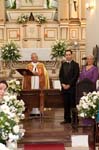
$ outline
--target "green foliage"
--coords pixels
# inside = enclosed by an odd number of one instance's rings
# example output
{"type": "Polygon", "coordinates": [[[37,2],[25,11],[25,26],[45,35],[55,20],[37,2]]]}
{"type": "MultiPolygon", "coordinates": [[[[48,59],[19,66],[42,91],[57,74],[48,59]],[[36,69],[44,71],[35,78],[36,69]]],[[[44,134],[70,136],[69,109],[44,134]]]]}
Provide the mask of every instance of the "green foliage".
{"type": "Polygon", "coordinates": [[[2,112],[0,112],[0,119],[1,117],[0,122],[0,136],[2,140],[4,139],[8,140],[5,138],[8,138],[7,134],[13,132],[13,128],[16,124],[16,122],[11,118],[9,118],[9,117],[6,113],[2,112]],[[4,135],[4,133],[5,133],[5,134],[4,135]]]}

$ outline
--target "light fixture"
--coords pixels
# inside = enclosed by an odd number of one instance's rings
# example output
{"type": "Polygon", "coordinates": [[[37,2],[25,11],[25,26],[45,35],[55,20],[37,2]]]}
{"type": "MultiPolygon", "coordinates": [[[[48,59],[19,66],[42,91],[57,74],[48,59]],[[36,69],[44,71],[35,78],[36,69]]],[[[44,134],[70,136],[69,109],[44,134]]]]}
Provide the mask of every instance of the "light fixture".
{"type": "Polygon", "coordinates": [[[86,8],[87,10],[91,10],[95,8],[95,0],[89,0],[91,1],[86,3],[86,8]]]}

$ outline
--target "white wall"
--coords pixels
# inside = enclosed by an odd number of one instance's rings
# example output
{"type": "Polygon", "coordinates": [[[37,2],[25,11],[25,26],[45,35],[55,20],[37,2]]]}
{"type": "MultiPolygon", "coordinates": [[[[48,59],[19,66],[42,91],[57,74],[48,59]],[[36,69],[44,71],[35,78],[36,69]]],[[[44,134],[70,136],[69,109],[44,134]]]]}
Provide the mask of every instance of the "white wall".
{"type": "Polygon", "coordinates": [[[22,56],[20,60],[24,61],[27,60],[31,60],[31,54],[34,52],[36,52],[39,58],[39,60],[42,60],[46,61],[47,60],[51,60],[51,55],[50,57],[51,52],[51,48],[24,48],[20,50],[20,52],[21,56],[22,56]]]}
{"type": "MultiPolygon", "coordinates": [[[[86,17],[87,21],[86,32],[86,40],[87,38],[86,43],[86,53],[88,54],[92,53],[93,48],[96,44],[99,45],[99,0],[95,0],[95,4],[96,3],[95,9],[91,10],[86,10],[86,17]]],[[[92,1],[90,0],[86,0],[86,2],[92,1]]]]}

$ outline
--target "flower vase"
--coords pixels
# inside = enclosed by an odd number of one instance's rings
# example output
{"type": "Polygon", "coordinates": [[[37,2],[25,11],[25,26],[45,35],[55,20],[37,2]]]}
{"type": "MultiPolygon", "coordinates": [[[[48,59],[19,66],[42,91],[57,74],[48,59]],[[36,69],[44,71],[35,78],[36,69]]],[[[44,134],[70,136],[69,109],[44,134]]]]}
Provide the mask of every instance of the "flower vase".
{"type": "Polygon", "coordinates": [[[17,150],[17,141],[7,141],[7,143],[6,144],[9,150],[17,150]]]}
{"type": "Polygon", "coordinates": [[[82,121],[84,125],[89,126],[89,125],[93,125],[94,123],[94,119],[90,118],[83,118],[83,121],[82,121]]]}
{"type": "Polygon", "coordinates": [[[98,110],[96,116],[96,122],[99,123],[99,107],[98,105],[98,110]]]}
{"type": "Polygon", "coordinates": [[[8,64],[9,74],[8,78],[13,78],[14,70],[13,66],[13,62],[11,60],[8,64]]]}
{"type": "Polygon", "coordinates": [[[63,60],[63,57],[57,57],[56,60],[57,63],[59,68],[61,67],[61,64],[63,60]]]}

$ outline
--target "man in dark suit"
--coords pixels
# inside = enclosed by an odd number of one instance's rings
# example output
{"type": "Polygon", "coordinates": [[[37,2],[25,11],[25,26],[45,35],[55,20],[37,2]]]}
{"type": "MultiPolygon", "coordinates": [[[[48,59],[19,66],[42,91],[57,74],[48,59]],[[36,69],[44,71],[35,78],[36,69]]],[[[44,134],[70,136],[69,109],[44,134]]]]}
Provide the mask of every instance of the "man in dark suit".
{"type": "Polygon", "coordinates": [[[78,63],[77,63],[73,60],[72,59],[72,51],[70,50],[66,50],[65,55],[66,61],[63,62],[60,69],[59,75],[60,83],[61,81],[62,92],[64,104],[64,121],[60,123],[62,124],[65,123],[71,123],[71,114],[72,108],[75,108],[76,106],[76,95],[75,97],[76,91],[76,83],[78,79],[79,75],[79,67],[78,63]]]}

